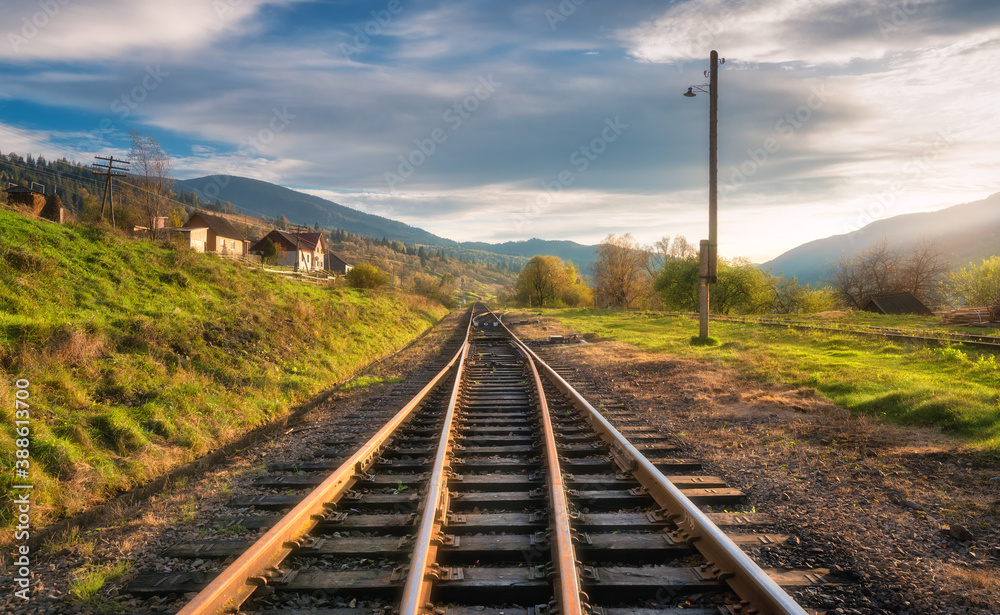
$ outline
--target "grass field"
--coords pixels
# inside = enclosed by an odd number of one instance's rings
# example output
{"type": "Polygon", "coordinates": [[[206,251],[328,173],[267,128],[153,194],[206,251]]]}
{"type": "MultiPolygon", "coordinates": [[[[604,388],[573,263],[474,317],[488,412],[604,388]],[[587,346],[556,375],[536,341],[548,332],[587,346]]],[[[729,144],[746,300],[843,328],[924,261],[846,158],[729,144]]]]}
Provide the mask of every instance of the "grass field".
{"type": "MultiPolygon", "coordinates": [[[[921,345],[846,334],[807,331],[722,322],[712,323],[711,334],[722,342],[717,346],[692,346],[691,337],[699,332],[697,320],[684,316],[672,316],[587,309],[567,309],[546,311],[569,327],[604,338],[624,342],[649,351],[715,362],[736,369],[750,378],[795,387],[809,387],[834,402],[854,412],[877,417],[894,424],[934,426],[967,440],[971,445],[1000,451],[1000,365],[995,354],[955,345],[943,347],[926,347],[921,345]]],[[[864,324],[876,324],[878,320],[866,315],[864,324]]],[[[897,317],[890,326],[901,326],[897,317]]]]}
{"type": "MultiPolygon", "coordinates": [[[[237,437],[286,412],[297,403],[355,374],[361,367],[404,346],[447,313],[438,303],[391,291],[365,292],[304,284],[226,260],[148,241],[132,241],[107,230],[78,226],[61,226],[0,210],[0,491],[8,492],[16,474],[15,396],[17,379],[29,382],[30,482],[33,486],[33,524],[74,512],[85,505],[131,487],[237,437]]],[[[0,507],[0,529],[11,527],[10,497],[0,507]]]]}

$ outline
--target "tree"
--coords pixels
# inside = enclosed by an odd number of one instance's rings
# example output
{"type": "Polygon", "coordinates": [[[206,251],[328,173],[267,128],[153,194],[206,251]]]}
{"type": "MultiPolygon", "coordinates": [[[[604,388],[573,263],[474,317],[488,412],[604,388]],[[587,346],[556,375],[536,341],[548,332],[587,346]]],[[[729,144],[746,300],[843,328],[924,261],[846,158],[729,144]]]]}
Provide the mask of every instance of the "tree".
{"type": "Polygon", "coordinates": [[[646,269],[649,253],[640,246],[630,233],[619,236],[610,233],[596,249],[597,259],[593,265],[594,273],[595,292],[602,302],[606,301],[618,307],[628,309],[651,290],[650,277],[646,269]]]}
{"type": "Polygon", "coordinates": [[[548,256],[536,255],[531,258],[521,271],[516,284],[518,299],[525,304],[541,307],[552,304],[560,297],[568,283],[567,274],[561,259],[555,256],[548,256]]]}
{"type": "Polygon", "coordinates": [[[382,287],[387,285],[389,281],[388,274],[378,268],[374,265],[367,263],[359,263],[350,270],[345,276],[349,285],[354,288],[367,289],[382,287]]]}
{"type": "Polygon", "coordinates": [[[559,297],[561,302],[568,306],[576,307],[593,305],[593,293],[575,266],[571,261],[567,261],[564,268],[567,282],[559,297]]]}
{"type": "Polygon", "coordinates": [[[943,259],[943,252],[934,242],[924,241],[906,254],[899,248],[890,246],[884,237],[864,250],[852,256],[843,258],[836,264],[833,275],[829,281],[843,306],[862,309],[873,296],[910,292],[919,299],[930,305],[939,305],[942,293],[941,282],[949,266],[943,259]]]}
{"type": "Polygon", "coordinates": [[[129,201],[139,210],[139,215],[146,221],[154,239],[158,233],[156,221],[168,208],[168,202],[171,196],[170,183],[171,160],[151,135],[142,136],[136,129],[131,130],[130,170],[136,183],[131,186],[129,201]]]}
{"type": "MultiPolygon", "coordinates": [[[[718,280],[714,288],[710,306],[713,313],[761,313],[771,310],[774,300],[771,276],[745,258],[736,258],[731,260],[719,259],[718,280]]],[[[685,312],[693,312],[699,309],[700,264],[698,258],[686,252],[685,258],[668,258],[664,267],[654,282],[654,288],[668,309],[685,312]]]]}
{"type": "Polygon", "coordinates": [[[1000,300],[1000,256],[994,256],[988,259],[984,259],[981,264],[977,266],[972,263],[967,267],[953,273],[948,277],[953,289],[954,296],[958,303],[971,307],[987,306],[1000,300]]]}
{"type": "Polygon", "coordinates": [[[666,260],[663,267],[653,283],[653,288],[659,295],[665,307],[670,310],[685,312],[691,312],[699,310],[699,297],[700,269],[699,260],[693,256],[686,256],[682,258],[671,257],[666,260]]]}
{"type": "Polygon", "coordinates": [[[263,242],[261,246],[262,259],[265,263],[269,261],[273,263],[278,255],[278,246],[268,236],[263,242]]]}
{"type": "Polygon", "coordinates": [[[738,313],[743,314],[755,314],[762,313],[771,309],[773,301],[770,282],[766,273],[747,259],[741,256],[730,260],[719,259],[718,281],[712,290],[711,305],[712,312],[724,314],[738,313]]]}

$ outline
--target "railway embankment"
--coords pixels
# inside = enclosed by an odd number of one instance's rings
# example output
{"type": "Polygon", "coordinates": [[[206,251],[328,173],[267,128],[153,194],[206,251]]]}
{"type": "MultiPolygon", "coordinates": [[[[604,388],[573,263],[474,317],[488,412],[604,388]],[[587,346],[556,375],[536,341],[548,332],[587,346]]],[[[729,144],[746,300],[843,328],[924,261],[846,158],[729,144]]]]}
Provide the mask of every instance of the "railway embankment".
{"type": "MultiPolygon", "coordinates": [[[[31,482],[31,532],[143,483],[287,414],[291,408],[352,377],[367,365],[400,349],[438,321],[447,311],[435,302],[393,291],[369,291],[309,285],[271,275],[235,262],[156,242],[128,239],[111,230],[71,225],[61,226],[0,211],[0,468],[0,490],[10,492],[14,481],[31,482]],[[29,457],[22,459],[16,451],[27,449],[29,457]],[[29,446],[20,449],[18,439],[27,439],[29,446]],[[23,438],[14,428],[28,427],[23,438]]],[[[16,518],[9,497],[0,506],[0,543],[10,539],[16,518]]]]}

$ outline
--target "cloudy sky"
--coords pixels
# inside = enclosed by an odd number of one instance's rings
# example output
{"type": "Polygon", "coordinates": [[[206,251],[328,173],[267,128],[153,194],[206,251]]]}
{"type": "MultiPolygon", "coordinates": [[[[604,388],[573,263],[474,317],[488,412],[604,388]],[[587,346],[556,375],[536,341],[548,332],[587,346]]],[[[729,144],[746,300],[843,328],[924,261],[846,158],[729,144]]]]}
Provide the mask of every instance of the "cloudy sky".
{"type": "Polygon", "coordinates": [[[720,70],[720,254],[765,260],[806,241],[852,230],[874,219],[977,200],[1000,190],[1000,3],[993,0],[569,0],[492,2],[412,0],[341,1],[253,0],[3,0],[6,33],[0,28],[0,150],[90,163],[94,155],[127,154],[129,129],[153,135],[173,158],[178,179],[223,172],[251,177],[318,194],[354,208],[404,221],[456,240],[567,239],[594,244],[607,234],[630,232],[646,244],[675,233],[696,240],[707,236],[708,96],[681,97],[688,86],[702,84],[712,48],[727,60],[720,70]]]}

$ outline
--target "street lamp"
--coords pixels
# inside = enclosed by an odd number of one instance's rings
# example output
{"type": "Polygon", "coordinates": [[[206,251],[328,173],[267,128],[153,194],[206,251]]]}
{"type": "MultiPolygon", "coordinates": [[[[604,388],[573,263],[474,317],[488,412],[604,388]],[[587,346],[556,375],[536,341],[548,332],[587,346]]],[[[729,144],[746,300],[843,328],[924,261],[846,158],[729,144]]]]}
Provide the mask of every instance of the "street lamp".
{"type": "Polygon", "coordinates": [[[690,87],[683,95],[687,97],[696,97],[695,91],[709,94],[710,104],[709,133],[709,240],[701,240],[700,253],[700,338],[706,341],[709,335],[709,285],[717,282],[717,204],[718,162],[718,67],[726,61],[719,58],[717,51],[713,50],[710,57],[710,70],[704,72],[710,83],[690,87]]]}

